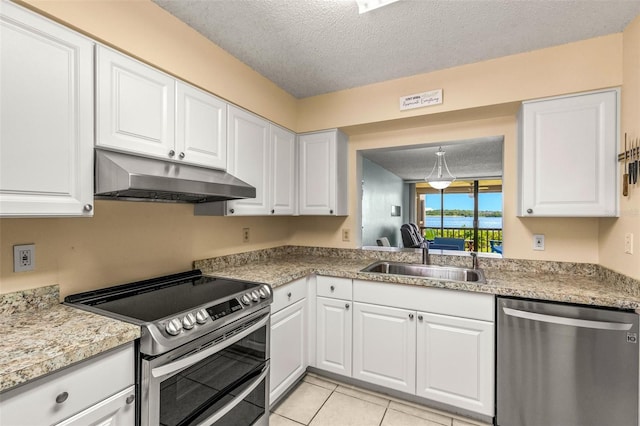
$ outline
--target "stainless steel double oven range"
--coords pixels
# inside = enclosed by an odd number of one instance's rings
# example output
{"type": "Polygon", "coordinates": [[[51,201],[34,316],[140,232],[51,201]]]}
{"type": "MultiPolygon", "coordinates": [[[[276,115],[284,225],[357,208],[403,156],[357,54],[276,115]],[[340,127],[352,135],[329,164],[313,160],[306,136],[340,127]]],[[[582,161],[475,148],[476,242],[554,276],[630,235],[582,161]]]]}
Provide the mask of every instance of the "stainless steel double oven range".
{"type": "Polygon", "coordinates": [[[143,426],[230,425],[238,426],[268,425],[270,304],[273,300],[271,287],[262,284],[205,276],[198,270],[69,296],[64,300],[68,304],[135,324],[141,326],[141,337],[137,343],[137,422],[143,426]]]}

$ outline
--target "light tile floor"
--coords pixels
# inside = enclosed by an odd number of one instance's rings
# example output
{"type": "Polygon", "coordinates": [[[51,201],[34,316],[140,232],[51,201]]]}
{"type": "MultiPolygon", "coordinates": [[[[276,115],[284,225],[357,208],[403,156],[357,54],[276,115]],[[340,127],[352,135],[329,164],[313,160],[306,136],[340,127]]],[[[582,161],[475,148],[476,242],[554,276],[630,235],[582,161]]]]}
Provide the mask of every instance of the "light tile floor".
{"type": "Polygon", "coordinates": [[[308,373],[289,396],[274,409],[270,416],[270,426],[298,426],[302,425],[319,426],[490,426],[482,423],[428,408],[423,406],[328,379],[314,374],[308,373]]]}

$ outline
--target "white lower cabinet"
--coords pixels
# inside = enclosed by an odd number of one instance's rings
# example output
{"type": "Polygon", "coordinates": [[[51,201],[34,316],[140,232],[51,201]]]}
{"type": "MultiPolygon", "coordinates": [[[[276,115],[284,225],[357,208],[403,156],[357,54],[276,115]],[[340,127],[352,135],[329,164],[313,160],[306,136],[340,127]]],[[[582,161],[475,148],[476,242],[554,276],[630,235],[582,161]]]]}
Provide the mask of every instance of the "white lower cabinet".
{"type": "Polygon", "coordinates": [[[128,344],[117,349],[79,363],[0,394],[0,424],[15,426],[52,425],[56,424],[71,425],[102,425],[133,426],[135,422],[135,409],[134,366],[135,360],[133,344],[128,344]]]}
{"type": "Polygon", "coordinates": [[[303,278],[274,289],[274,299],[272,305],[272,309],[270,333],[270,378],[269,383],[270,401],[271,405],[298,380],[305,372],[308,365],[308,324],[309,320],[307,302],[307,279],[303,278]]]}
{"type": "Polygon", "coordinates": [[[113,396],[62,422],[55,426],[114,426],[135,425],[135,405],[131,396],[135,395],[135,388],[132,384],[132,386],[113,396]]]}
{"type": "Polygon", "coordinates": [[[321,276],[298,280],[275,289],[271,323],[271,402],[275,401],[301,377],[309,365],[326,372],[348,377],[466,411],[490,417],[494,417],[495,297],[489,294],[321,276]]]}
{"type": "Polygon", "coordinates": [[[493,415],[494,361],[493,353],[494,337],[494,324],[487,321],[417,312],[417,333],[417,396],[444,403],[490,416],[493,415]]]}
{"type": "Polygon", "coordinates": [[[359,303],[354,303],[353,317],[353,377],[368,382],[409,393],[415,393],[416,373],[416,324],[415,313],[409,310],[359,303]]]}
{"type": "Polygon", "coordinates": [[[305,373],[308,359],[307,352],[307,302],[305,298],[271,315],[271,330],[270,401],[275,401],[293,384],[305,373]]]}
{"type": "Polygon", "coordinates": [[[350,300],[333,299],[324,297],[317,297],[316,307],[317,311],[317,326],[316,367],[331,372],[347,376],[351,376],[352,368],[352,312],[350,300]]]}
{"type": "Polygon", "coordinates": [[[494,319],[495,297],[489,294],[354,280],[349,292],[341,290],[337,283],[318,283],[318,292],[352,294],[353,327],[348,327],[344,306],[349,305],[349,301],[321,297],[317,298],[318,368],[472,412],[488,416],[494,416],[494,319]],[[343,367],[353,358],[353,371],[343,367]],[[352,340],[348,334],[353,331],[352,340]]]}

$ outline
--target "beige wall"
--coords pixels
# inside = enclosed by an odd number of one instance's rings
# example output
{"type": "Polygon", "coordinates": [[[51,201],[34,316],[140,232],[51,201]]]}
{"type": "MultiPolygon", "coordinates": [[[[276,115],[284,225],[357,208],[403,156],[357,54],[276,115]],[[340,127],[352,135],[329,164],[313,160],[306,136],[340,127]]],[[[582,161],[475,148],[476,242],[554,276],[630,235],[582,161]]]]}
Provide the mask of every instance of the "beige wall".
{"type": "MultiPolygon", "coordinates": [[[[628,229],[635,229],[636,255],[627,257],[638,264],[638,204],[623,204],[624,217],[619,220],[575,219],[519,219],[515,217],[516,178],[515,143],[517,102],[524,99],[621,85],[622,81],[622,34],[614,35],[558,47],[374,85],[298,101],[147,0],[125,1],[56,1],[28,0],[28,4],[94,37],[295,131],[342,127],[350,134],[349,161],[350,216],[345,218],[226,218],[194,217],[190,205],[97,201],[94,219],[0,219],[0,293],[58,283],[64,295],[80,291],[188,269],[194,259],[287,244],[357,247],[357,241],[342,242],[341,228],[350,228],[355,238],[360,223],[357,215],[356,154],[358,149],[415,144],[499,134],[505,135],[505,253],[508,257],[597,262],[602,255],[605,265],[637,277],[639,272],[619,257],[619,236],[628,229]],[[445,103],[440,107],[424,108],[405,113],[398,112],[398,97],[435,88],[443,88],[445,103]],[[36,272],[14,274],[11,268],[13,244],[36,243],[36,272]],[[545,233],[547,251],[535,253],[530,249],[532,233],[545,233]],[[241,243],[242,227],[251,227],[251,243],[241,243]]],[[[638,94],[638,64],[625,64],[625,75],[636,72],[629,91],[638,94]]],[[[624,47],[638,52],[637,22],[630,36],[637,44],[624,47]]],[[[638,106],[628,121],[638,124],[638,106]]]]}
{"type": "MultiPolygon", "coordinates": [[[[300,100],[299,131],[336,127],[342,127],[350,136],[349,178],[350,212],[358,212],[359,190],[356,150],[440,142],[485,136],[504,135],[504,221],[505,257],[599,263],[599,229],[602,223],[609,223],[616,229],[622,229],[616,220],[605,222],[595,218],[516,218],[517,188],[517,112],[520,101],[622,85],[623,38],[621,33],[555,47],[381,83],[300,100]],[[442,105],[401,112],[398,106],[400,96],[443,88],[444,100],[442,105]],[[545,234],[545,251],[533,251],[532,234],[545,234]]],[[[312,241],[320,245],[331,246],[343,244],[339,232],[326,233],[316,232],[312,241]]],[[[360,230],[360,218],[352,214],[340,226],[354,230],[360,230]]],[[[310,241],[296,233],[292,240],[303,245],[310,241]]],[[[616,271],[629,271],[623,266],[611,265],[616,271]]],[[[312,233],[313,224],[304,231],[312,233]]]]}
{"type": "MultiPolygon", "coordinates": [[[[640,185],[632,185],[629,189],[629,197],[621,197],[620,208],[620,218],[616,220],[601,219],[600,224],[600,263],[604,266],[636,278],[640,280],[640,185]],[[626,233],[632,233],[634,237],[633,255],[624,253],[624,238],[626,233]]],[[[624,51],[622,96],[621,135],[619,152],[624,151],[624,133],[626,132],[629,138],[640,139],[640,17],[637,17],[625,30],[623,35],[624,51]]],[[[619,180],[621,180],[623,171],[621,167],[619,180]]]]}
{"type": "MultiPolygon", "coordinates": [[[[545,260],[572,261],[598,263],[598,219],[550,219],[516,218],[517,189],[517,165],[516,155],[517,133],[516,106],[511,104],[501,108],[494,108],[489,117],[484,110],[470,111],[466,114],[457,112],[453,121],[445,114],[437,119],[429,119],[427,125],[384,131],[377,130],[373,133],[366,133],[366,129],[359,128],[351,134],[349,156],[350,178],[350,211],[358,211],[359,195],[359,188],[355,174],[356,166],[356,152],[360,150],[383,147],[412,145],[504,135],[503,209],[504,251],[505,257],[545,260]],[[533,251],[532,246],[532,234],[545,234],[545,251],[533,251]]],[[[343,226],[352,229],[359,229],[358,217],[354,215],[348,218],[343,226]]],[[[332,245],[327,240],[326,245],[332,245]]]]}
{"type": "Polygon", "coordinates": [[[608,87],[619,86],[622,82],[622,33],[607,36],[443,70],[304,99],[299,102],[300,109],[297,130],[301,132],[336,127],[343,127],[368,123],[496,105],[512,102],[608,87]],[[442,88],[444,101],[442,105],[403,111],[399,111],[399,97],[426,91],[442,88]]]}
{"type": "MultiPolygon", "coordinates": [[[[225,218],[193,217],[193,206],[147,203],[98,202],[94,218],[22,219],[0,219],[0,293],[59,283],[63,295],[88,289],[189,269],[195,259],[286,244],[293,231],[288,219],[267,218],[225,218]],[[15,274],[12,267],[12,246],[21,243],[36,243],[36,271],[15,274]],[[251,227],[251,243],[241,243],[242,227],[251,227]]],[[[285,127],[295,129],[297,100],[254,71],[148,0],[119,1],[115,0],[57,1],[28,0],[22,3],[109,45],[203,88],[285,127]]]]}
{"type": "Polygon", "coordinates": [[[4,293],[58,283],[63,295],[190,269],[194,260],[232,253],[265,248],[287,244],[292,232],[289,218],[263,217],[194,217],[192,204],[140,203],[113,201],[96,201],[94,218],[6,219],[0,220],[0,250],[2,254],[0,266],[0,292],[4,293]],[[36,243],[36,270],[32,272],[12,273],[12,245],[24,243],[36,243]],[[242,230],[245,226],[250,228],[250,243],[242,243],[242,230]]]}

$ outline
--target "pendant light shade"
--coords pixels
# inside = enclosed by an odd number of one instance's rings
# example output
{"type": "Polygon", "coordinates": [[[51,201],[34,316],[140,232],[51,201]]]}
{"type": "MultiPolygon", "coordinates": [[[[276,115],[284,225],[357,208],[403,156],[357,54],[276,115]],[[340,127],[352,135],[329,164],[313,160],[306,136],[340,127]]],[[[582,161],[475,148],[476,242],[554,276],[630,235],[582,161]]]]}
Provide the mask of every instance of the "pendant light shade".
{"type": "Polygon", "coordinates": [[[359,13],[362,14],[389,4],[390,4],[395,2],[399,0],[355,0],[357,4],[359,9],[359,13]]]}
{"type": "Polygon", "coordinates": [[[449,170],[445,158],[445,151],[440,147],[438,152],[436,152],[436,161],[430,175],[425,178],[425,180],[429,185],[435,189],[441,190],[446,188],[456,179],[449,170]]]}

